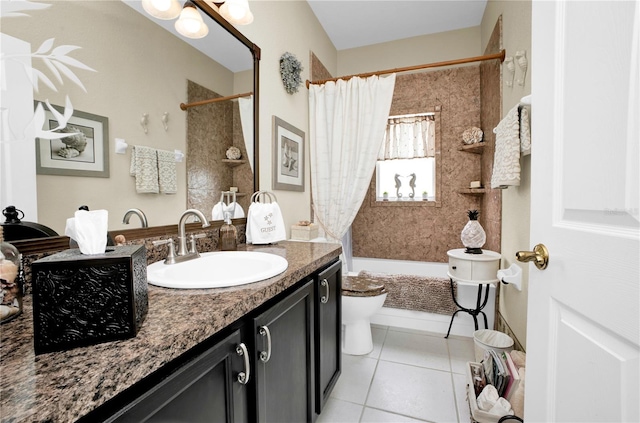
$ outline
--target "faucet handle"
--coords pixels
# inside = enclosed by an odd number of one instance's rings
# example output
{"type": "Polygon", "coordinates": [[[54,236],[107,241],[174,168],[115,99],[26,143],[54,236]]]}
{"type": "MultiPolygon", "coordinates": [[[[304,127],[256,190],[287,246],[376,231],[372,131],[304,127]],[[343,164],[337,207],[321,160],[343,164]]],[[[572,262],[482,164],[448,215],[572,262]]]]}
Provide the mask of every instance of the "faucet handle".
{"type": "Polygon", "coordinates": [[[208,235],[205,233],[201,233],[197,234],[192,234],[189,236],[190,242],[188,250],[188,253],[192,253],[197,254],[196,242],[196,238],[197,239],[205,238],[208,235]]]}
{"type": "Polygon", "coordinates": [[[157,247],[158,246],[166,244],[168,245],[168,250],[169,250],[166,258],[165,261],[166,264],[171,264],[175,263],[175,246],[173,238],[167,238],[169,239],[152,241],[152,244],[157,247]]]}

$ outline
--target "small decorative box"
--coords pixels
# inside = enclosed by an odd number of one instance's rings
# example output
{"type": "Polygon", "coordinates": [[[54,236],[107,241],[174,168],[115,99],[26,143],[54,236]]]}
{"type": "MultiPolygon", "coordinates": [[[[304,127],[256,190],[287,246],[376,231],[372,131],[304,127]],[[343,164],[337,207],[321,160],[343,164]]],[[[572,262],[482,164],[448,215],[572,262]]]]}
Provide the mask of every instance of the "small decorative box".
{"type": "Polygon", "coordinates": [[[308,226],[296,225],[292,225],[291,230],[291,239],[295,240],[308,241],[318,237],[318,225],[311,222],[308,226]]]}
{"type": "Polygon", "coordinates": [[[34,346],[36,354],[70,349],[110,341],[135,337],[147,314],[148,304],[146,249],[142,246],[109,246],[104,254],[82,255],[78,249],[66,250],[36,261],[32,266],[34,329],[34,346]]]}

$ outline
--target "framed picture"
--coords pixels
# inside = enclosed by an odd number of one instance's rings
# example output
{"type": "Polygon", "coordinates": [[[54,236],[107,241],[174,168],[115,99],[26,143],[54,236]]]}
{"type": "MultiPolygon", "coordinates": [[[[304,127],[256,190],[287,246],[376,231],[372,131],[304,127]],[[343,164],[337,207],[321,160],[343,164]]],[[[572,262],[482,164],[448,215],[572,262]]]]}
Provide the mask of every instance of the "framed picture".
{"type": "MultiPolygon", "coordinates": [[[[69,132],[70,136],[59,139],[50,139],[36,138],[36,174],[96,177],[109,177],[109,153],[108,118],[80,111],[74,110],[73,115],[69,120],[66,127],[57,132],[69,132]]],[[[45,129],[50,130],[59,126],[57,121],[53,114],[45,107],[46,118],[45,123],[45,129]]],[[[63,107],[52,105],[58,112],[64,113],[63,107]]]]}
{"type": "Polygon", "coordinates": [[[274,145],[273,155],[274,159],[273,168],[274,173],[273,182],[273,189],[281,190],[300,191],[304,191],[304,142],[305,136],[304,132],[296,128],[273,115],[273,137],[274,145]]]}

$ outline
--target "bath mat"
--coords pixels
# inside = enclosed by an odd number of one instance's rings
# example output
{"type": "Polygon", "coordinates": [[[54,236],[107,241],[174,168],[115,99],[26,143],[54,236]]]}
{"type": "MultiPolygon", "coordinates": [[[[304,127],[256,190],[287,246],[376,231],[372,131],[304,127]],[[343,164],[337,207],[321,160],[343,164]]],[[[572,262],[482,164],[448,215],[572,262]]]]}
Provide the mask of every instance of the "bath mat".
{"type": "MultiPolygon", "coordinates": [[[[413,275],[390,274],[361,271],[357,276],[379,279],[385,286],[388,292],[384,306],[388,307],[420,311],[441,314],[450,315],[458,309],[452,298],[450,282],[449,278],[419,276],[413,275]]],[[[454,295],[457,295],[457,286],[454,281],[454,295]]]]}

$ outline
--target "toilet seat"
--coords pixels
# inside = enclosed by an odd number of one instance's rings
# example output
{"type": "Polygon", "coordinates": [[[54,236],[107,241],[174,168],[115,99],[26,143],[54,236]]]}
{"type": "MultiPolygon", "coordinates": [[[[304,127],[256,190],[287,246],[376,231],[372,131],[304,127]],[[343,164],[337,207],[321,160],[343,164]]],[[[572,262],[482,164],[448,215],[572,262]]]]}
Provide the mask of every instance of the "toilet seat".
{"type": "Polygon", "coordinates": [[[383,283],[380,282],[375,279],[369,277],[351,276],[343,276],[342,291],[342,295],[353,297],[367,297],[378,296],[387,293],[387,291],[383,283]]]}

